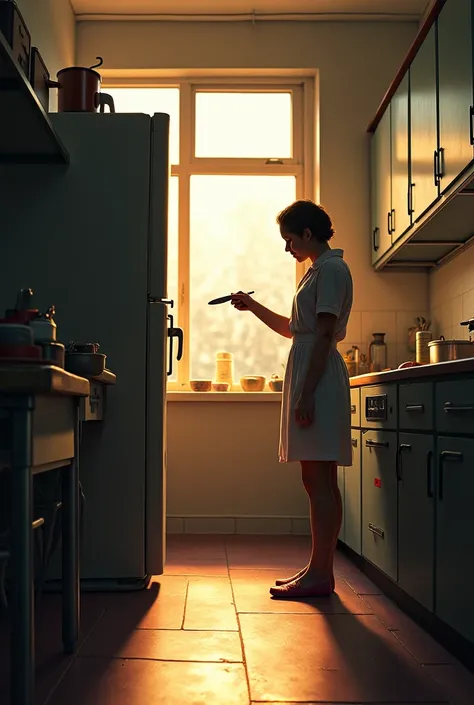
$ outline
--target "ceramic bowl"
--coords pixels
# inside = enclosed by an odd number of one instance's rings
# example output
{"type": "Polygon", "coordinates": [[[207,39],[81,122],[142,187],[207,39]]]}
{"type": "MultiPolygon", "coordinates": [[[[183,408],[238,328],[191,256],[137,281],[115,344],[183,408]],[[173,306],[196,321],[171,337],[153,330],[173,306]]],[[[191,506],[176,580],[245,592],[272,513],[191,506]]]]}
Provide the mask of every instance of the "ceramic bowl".
{"type": "Polygon", "coordinates": [[[242,388],[244,392],[261,392],[264,390],[266,379],[264,376],[245,376],[240,379],[240,383],[242,388]]]}
{"type": "Polygon", "coordinates": [[[230,389],[230,384],[226,382],[220,382],[218,383],[213,383],[212,386],[212,391],[215,392],[226,392],[230,389]]]}
{"type": "Polygon", "coordinates": [[[211,380],[190,380],[190,384],[192,391],[197,392],[207,392],[211,391],[212,384],[211,380]]]}
{"type": "Polygon", "coordinates": [[[283,380],[281,379],[273,379],[269,381],[269,386],[271,391],[274,392],[281,392],[283,387],[283,380]]]}

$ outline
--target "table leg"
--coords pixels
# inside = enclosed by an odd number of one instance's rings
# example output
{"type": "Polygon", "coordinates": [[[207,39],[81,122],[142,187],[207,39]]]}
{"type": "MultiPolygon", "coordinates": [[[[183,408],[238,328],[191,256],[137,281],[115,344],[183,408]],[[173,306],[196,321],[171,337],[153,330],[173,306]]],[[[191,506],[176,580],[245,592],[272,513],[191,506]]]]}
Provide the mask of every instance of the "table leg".
{"type": "Polygon", "coordinates": [[[34,605],[32,505],[32,417],[35,399],[28,397],[11,410],[13,443],[12,448],[11,505],[14,509],[11,514],[10,594],[11,616],[11,705],[32,705],[34,698],[35,657],[34,648],[34,605]]]}
{"type": "Polygon", "coordinates": [[[62,557],[62,633],[64,652],[69,654],[75,651],[79,633],[80,611],[79,538],[79,404],[77,401],[75,411],[75,425],[74,458],[71,465],[62,468],[62,557]]]}

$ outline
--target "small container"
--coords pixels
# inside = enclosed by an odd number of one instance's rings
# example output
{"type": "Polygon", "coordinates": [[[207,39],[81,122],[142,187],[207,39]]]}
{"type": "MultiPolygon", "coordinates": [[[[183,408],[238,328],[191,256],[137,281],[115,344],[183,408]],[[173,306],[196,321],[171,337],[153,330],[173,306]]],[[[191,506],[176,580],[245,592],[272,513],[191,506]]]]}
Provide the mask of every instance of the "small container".
{"type": "Polygon", "coordinates": [[[230,387],[229,383],[225,382],[222,382],[218,383],[212,383],[212,387],[211,388],[213,392],[225,392],[229,391],[230,387]]]}
{"type": "Polygon", "coordinates": [[[369,350],[370,372],[379,372],[385,370],[387,367],[387,346],[384,339],[386,334],[384,333],[372,333],[374,340],[370,343],[369,350]]]}
{"type": "Polygon", "coordinates": [[[370,369],[369,368],[369,363],[367,359],[367,355],[363,353],[360,354],[359,367],[358,374],[363,375],[369,373],[370,369]]]}
{"type": "Polygon", "coordinates": [[[226,352],[218,352],[216,355],[216,360],[215,383],[227,383],[230,388],[233,384],[234,371],[233,354],[226,352]]]}
{"type": "Polygon", "coordinates": [[[416,362],[419,364],[430,364],[430,351],[429,344],[432,339],[432,331],[423,331],[418,330],[416,333],[416,362]]]}
{"type": "Polygon", "coordinates": [[[266,378],[263,376],[256,375],[254,376],[245,376],[240,379],[241,388],[245,392],[261,392],[265,389],[266,378]]]}
{"type": "Polygon", "coordinates": [[[212,384],[212,380],[190,380],[190,384],[192,391],[197,392],[207,392],[211,391],[212,384]]]}

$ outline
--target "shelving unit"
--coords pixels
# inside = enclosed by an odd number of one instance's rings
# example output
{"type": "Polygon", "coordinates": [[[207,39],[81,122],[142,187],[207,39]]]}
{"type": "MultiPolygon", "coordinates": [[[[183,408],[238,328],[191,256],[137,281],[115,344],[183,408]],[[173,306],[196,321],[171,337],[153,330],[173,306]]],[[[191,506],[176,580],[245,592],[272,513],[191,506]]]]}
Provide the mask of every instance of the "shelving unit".
{"type": "Polygon", "coordinates": [[[0,112],[1,118],[0,141],[0,163],[20,164],[25,163],[31,164],[38,163],[65,164],[69,163],[69,155],[56,134],[49,119],[25,75],[13,56],[11,49],[2,33],[0,31],[0,112]]]}

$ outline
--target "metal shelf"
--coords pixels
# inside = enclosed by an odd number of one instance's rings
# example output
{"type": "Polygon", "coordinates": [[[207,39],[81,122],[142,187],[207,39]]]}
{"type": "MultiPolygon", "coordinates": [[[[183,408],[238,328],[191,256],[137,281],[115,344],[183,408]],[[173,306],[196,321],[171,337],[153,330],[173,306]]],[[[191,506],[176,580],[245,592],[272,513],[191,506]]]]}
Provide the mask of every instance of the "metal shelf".
{"type": "Polygon", "coordinates": [[[11,49],[2,33],[0,31],[0,113],[1,117],[0,140],[0,163],[20,164],[25,163],[31,164],[38,163],[65,164],[69,163],[69,155],[56,134],[47,115],[32,88],[24,73],[13,56],[11,49]]]}

